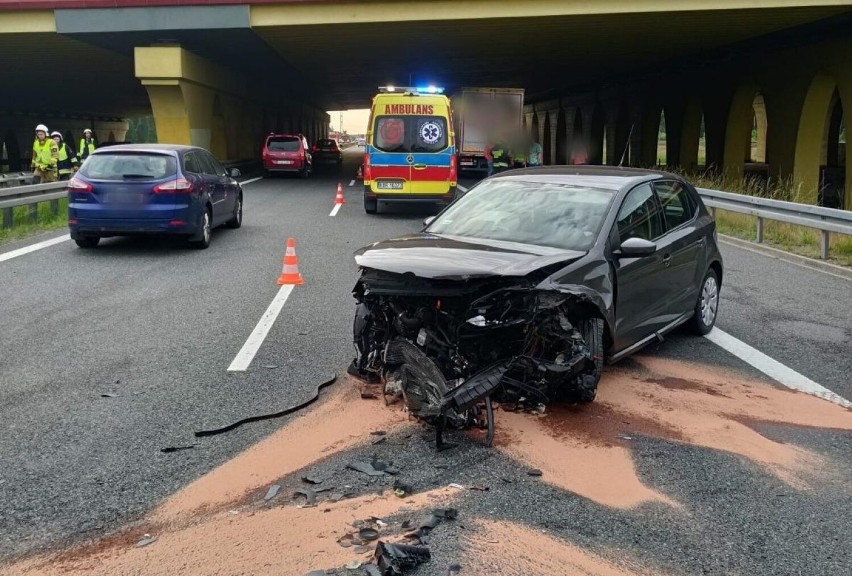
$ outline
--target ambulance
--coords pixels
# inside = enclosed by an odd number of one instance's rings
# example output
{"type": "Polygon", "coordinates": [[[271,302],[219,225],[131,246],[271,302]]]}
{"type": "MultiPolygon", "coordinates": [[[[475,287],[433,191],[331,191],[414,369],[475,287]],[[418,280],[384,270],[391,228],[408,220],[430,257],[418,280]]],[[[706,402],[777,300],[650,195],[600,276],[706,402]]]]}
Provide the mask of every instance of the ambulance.
{"type": "Polygon", "coordinates": [[[379,202],[395,202],[428,201],[446,204],[455,199],[457,186],[457,160],[450,101],[443,93],[443,89],[432,86],[421,87],[379,87],[379,93],[373,99],[367,132],[363,171],[365,211],[370,215],[377,212],[379,202]]]}

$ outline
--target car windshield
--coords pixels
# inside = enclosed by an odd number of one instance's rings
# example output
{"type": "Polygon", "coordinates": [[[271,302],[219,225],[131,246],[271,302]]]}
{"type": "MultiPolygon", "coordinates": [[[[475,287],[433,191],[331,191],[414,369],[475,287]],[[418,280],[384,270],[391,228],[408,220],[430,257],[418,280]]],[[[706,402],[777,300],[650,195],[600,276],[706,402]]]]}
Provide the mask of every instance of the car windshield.
{"type": "Polygon", "coordinates": [[[122,180],[127,179],[150,180],[157,180],[176,175],[177,171],[177,165],[175,157],[163,154],[149,153],[123,153],[104,153],[91,155],[83,165],[80,171],[81,175],[87,178],[95,180],[122,180]]]}
{"type": "Polygon", "coordinates": [[[607,189],[559,183],[498,178],[483,182],[448,208],[426,229],[428,233],[520,243],[564,249],[586,251],[593,245],[615,192],[607,189]]]}
{"type": "Polygon", "coordinates": [[[299,151],[300,147],[299,138],[295,137],[276,137],[268,139],[267,143],[267,148],[270,150],[275,151],[294,152],[299,151]]]}
{"type": "Polygon", "coordinates": [[[329,147],[333,147],[336,145],[335,141],[331,140],[319,140],[317,144],[320,146],[329,147]]]}
{"type": "Polygon", "coordinates": [[[374,144],[377,149],[384,152],[398,152],[402,153],[425,152],[438,152],[448,147],[446,118],[438,116],[425,116],[405,115],[403,116],[380,116],[376,118],[374,128],[374,144]]]}

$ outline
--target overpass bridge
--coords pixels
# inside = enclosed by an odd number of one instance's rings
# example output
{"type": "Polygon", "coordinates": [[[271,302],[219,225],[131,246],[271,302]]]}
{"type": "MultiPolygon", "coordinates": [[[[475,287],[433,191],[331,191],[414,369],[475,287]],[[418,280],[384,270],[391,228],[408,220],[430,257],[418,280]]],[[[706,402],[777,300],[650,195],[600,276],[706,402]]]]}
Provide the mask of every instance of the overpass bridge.
{"type": "Polygon", "coordinates": [[[12,169],[26,161],[35,123],[79,135],[84,126],[94,128],[100,140],[124,140],[130,116],[153,114],[159,140],[203,145],[227,161],[255,157],[263,134],[271,130],[302,131],[312,140],[327,133],[327,109],[366,107],[378,85],[429,81],[453,88],[468,85],[524,87],[528,93],[525,127],[543,143],[547,163],[618,163],[627,149],[625,164],[644,166],[662,162],[688,170],[711,166],[736,179],[750,169],[799,184],[804,200],[816,203],[829,178],[846,183],[841,202],[852,209],[852,155],[843,138],[843,109],[852,106],[852,3],[848,0],[669,0],[532,0],[524,2],[501,0],[344,1],[336,0],[0,0],[0,131],[12,169]],[[661,117],[665,118],[665,147],[657,141],[661,117]]]}

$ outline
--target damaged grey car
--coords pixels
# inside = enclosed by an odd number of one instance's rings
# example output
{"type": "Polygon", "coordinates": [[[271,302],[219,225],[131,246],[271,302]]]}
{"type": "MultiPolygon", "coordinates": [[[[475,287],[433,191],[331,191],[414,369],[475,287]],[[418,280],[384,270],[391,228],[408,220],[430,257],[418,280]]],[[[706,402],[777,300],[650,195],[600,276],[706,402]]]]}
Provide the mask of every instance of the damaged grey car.
{"type": "Polygon", "coordinates": [[[568,166],[513,170],[482,181],[429,222],[420,233],[375,243],[354,253],[361,274],[352,293],[357,301],[354,325],[355,358],[349,372],[400,393],[412,413],[437,426],[439,448],[443,426],[463,427],[487,421],[490,441],[494,433],[491,400],[537,407],[553,401],[580,403],[593,401],[605,361],[617,361],[685,323],[697,334],[707,334],[716,322],[723,268],[717,244],[715,224],[694,188],[684,179],[666,172],[612,167],[568,166]]]}

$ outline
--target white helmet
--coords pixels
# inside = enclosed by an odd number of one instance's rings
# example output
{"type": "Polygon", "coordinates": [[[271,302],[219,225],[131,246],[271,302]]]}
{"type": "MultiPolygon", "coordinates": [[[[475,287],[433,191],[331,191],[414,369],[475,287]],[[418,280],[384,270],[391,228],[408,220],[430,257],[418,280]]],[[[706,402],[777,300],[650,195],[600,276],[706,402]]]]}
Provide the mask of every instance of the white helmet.
{"type": "Polygon", "coordinates": [[[93,133],[91,129],[87,128],[86,127],[83,131],[84,135],[86,133],[92,134],[93,133]]]}
{"type": "Polygon", "coordinates": [[[62,138],[62,137],[61,133],[57,131],[53,131],[50,135],[52,137],[58,136],[61,140],[62,138]]]}
{"type": "Polygon", "coordinates": [[[46,125],[42,124],[40,124],[36,126],[35,131],[38,132],[40,131],[45,132],[46,135],[48,133],[48,129],[46,125]]]}

